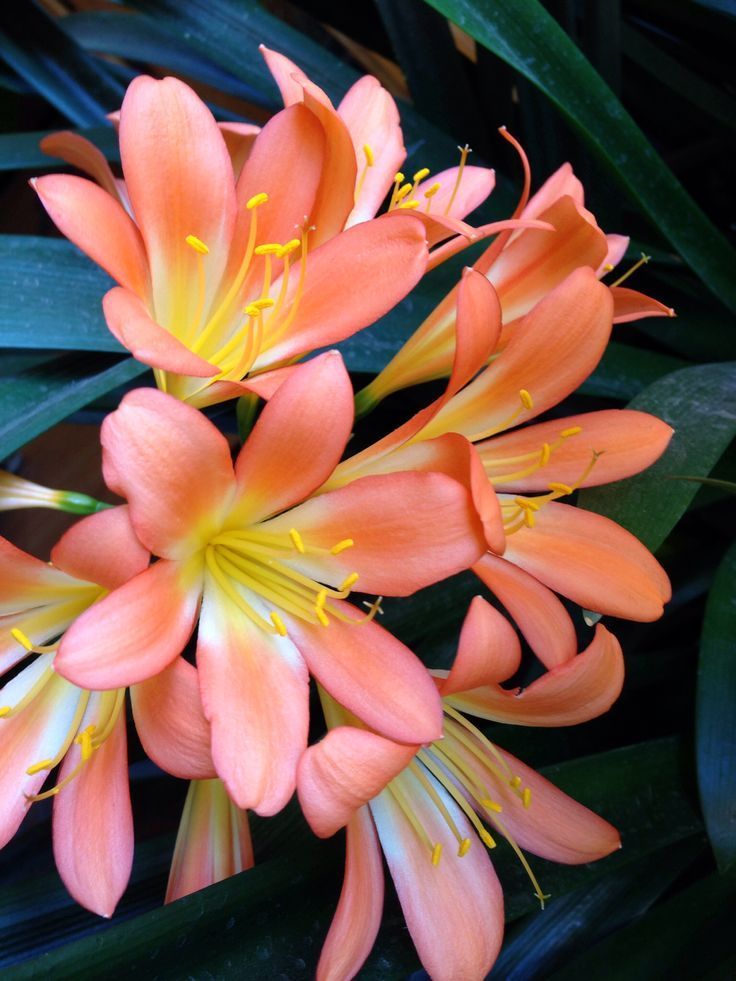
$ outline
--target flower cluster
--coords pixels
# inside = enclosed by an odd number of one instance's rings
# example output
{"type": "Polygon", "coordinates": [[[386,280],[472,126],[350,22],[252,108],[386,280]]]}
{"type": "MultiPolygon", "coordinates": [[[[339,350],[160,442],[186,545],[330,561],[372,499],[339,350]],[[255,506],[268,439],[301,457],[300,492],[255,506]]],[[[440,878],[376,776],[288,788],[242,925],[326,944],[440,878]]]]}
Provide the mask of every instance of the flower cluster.
{"type": "Polygon", "coordinates": [[[611,707],[623,685],[623,651],[613,634],[600,622],[582,652],[568,601],[603,616],[653,621],[669,597],[668,576],[641,543],[614,522],[569,503],[576,489],[629,477],[651,464],[668,444],[670,428],[643,412],[609,410],[535,421],[566,398],[597,367],[615,323],[672,312],[646,295],[604,280],[626,251],[628,240],[601,231],[568,164],[531,196],[527,159],[524,192],[513,216],[477,227],[465,220],[494,189],[493,171],[468,165],[465,146],[458,165],[433,176],[420,166],[407,178],[398,110],[376,78],[362,78],[337,107],[287,58],[263,49],[286,106],[263,127],[217,123],[195,93],[178,79],[137,78],[113,120],[119,128],[123,178],[118,178],[95,147],[71,132],[46,138],[43,148],[90,176],[42,176],[31,183],[57,227],[117,281],[102,301],[107,326],[132,355],[152,368],[156,385],[129,392],[102,424],[103,477],[116,506],[5,475],[0,480],[0,508],[53,507],[82,515],[42,562],[0,539],[0,737],[0,840],[10,840],[32,802],[53,796],[54,854],[62,879],[78,903],[111,916],[128,880],[134,848],[126,740],[127,701],[143,749],[165,772],[190,781],[166,897],[168,902],[254,864],[246,811],[274,816],[296,792],[308,822],[320,838],[347,828],[346,880],[318,968],[320,979],[355,976],[373,946],[383,910],[383,852],[420,959],[433,978],[483,978],[496,958],[503,936],[503,895],[487,851],[504,838],[518,856],[541,903],[546,899],[525,852],[572,865],[599,859],[619,847],[617,830],[488,739],[481,720],[525,726],[568,726],[594,718],[611,707]],[[298,361],[374,323],[409,293],[426,271],[483,238],[491,244],[379,375],[357,396],[337,350],[298,361]],[[467,610],[451,670],[429,670],[408,647],[378,623],[383,606],[470,568],[506,613],[478,595],[467,610]],[[444,392],[395,430],[346,456],[355,422],[392,391],[445,378],[444,392]],[[241,396],[249,429],[238,452],[201,409],[241,396]],[[317,686],[328,732],[308,747],[310,677],[317,686]],[[522,690],[509,681],[533,654],[539,677],[522,690]],[[76,833],[92,812],[95,833],[76,833]]]}

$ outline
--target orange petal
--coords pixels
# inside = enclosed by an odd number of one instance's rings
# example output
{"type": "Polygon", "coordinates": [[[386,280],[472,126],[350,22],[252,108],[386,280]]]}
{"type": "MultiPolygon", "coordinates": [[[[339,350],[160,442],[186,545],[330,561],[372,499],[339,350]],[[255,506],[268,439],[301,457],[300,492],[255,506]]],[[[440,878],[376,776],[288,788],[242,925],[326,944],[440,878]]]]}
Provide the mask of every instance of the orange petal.
{"type": "Polygon", "coordinates": [[[210,377],[217,374],[217,368],[191,351],[179,340],[151,318],[146,306],[140,298],[128,290],[117,287],[110,290],[103,299],[103,309],[107,325],[113,335],[138,360],[153,367],[174,373],[198,377],[210,377]]]}
{"type": "Polygon", "coordinates": [[[199,411],[155,390],[139,389],[127,394],[116,411],[106,417],[102,427],[103,473],[110,489],[128,499],[131,519],[139,539],[157,555],[167,558],[186,557],[204,545],[220,527],[234,492],[235,481],[228,442],[199,411]],[[191,480],[194,474],[206,475],[206,479],[191,480]]]}
{"type": "Polygon", "coordinates": [[[247,813],[233,804],[219,779],[191,781],[180,823],[164,903],[169,903],[252,867],[254,863],[247,813]]]}
{"type": "Polygon", "coordinates": [[[308,90],[313,96],[317,100],[327,107],[331,107],[331,102],[325,93],[315,84],[308,77],[296,64],[284,55],[272,50],[261,44],[259,50],[270,72],[278,86],[285,106],[289,106],[302,101],[304,91],[308,90]]]}
{"type": "Polygon", "coordinates": [[[314,94],[312,86],[304,89],[304,104],[317,118],[325,131],[326,141],[322,178],[311,217],[315,227],[312,240],[315,245],[322,245],[343,230],[354,206],[354,196],[357,177],[357,164],[351,136],[345,124],[335,110],[314,94]]]}
{"type": "MultiPolygon", "coordinates": [[[[467,166],[463,168],[461,180],[457,185],[459,167],[453,167],[430,176],[417,185],[412,197],[420,203],[420,210],[426,210],[427,200],[424,195],[428,188],[438,183],[440,187],[432,197],[429,207],[429,219],[446,215],[456,219],[463,219],[483,203],[491,193],[495,185],[495,172],[491,169],[473,166],[467,166]]],[[[436,233],[430,236],[430,246],[446,235],[436,233]]]]}
{"type": "Polygon", "coordinates": [[[356,811],[382,791],[390,781],[406,767],[420,747],[396,743],[369,731],[348,726],[340,726],[328,732],[320,742],[306,750],[299,764],[297,786],[300,804],[310,826],[318,837],[328,838],[347,824],[356,811]]]}
{"type": "MultiPolygon", "coordinates": [[[[134,841],[132,812],[129,792],[125,714],[122,710],[110,734],[72,781],[54,798],[53,821],[54,858],[61,877],[71,896],[84,907],[104,917],[111,916],[128,883],[132,866],[134,841]]],[[[63,780],[81,760],[80,748],[74,744],[66,755],[58,777],[63,780]]]]}
{"type": "Polygon", "coordinates": [[[591,269],[583,267],[570,274],[564,282],[545,297],[514,329],[511,339],[496,361],[441,409],[424,431],[425,439],[450,431],[460,432],[470,438],[480,438],[494,428],[502,431],[518,416],[521,390],[527,390],[533,401],[533,408],[523,410],[521,418],[526,420],[556,404],[573,391],[593,371],[604,351],[611,331],[612,302],[607,288],[599,283],[591,269]]]}
{"type": "Polygon", "coordinates": [[[483,530],[469,495],[461,484],[442,473],[401,473],[365,477],[337,490],[312,498],[283,515],[262,524],[262,530],[286,535],[293,526],[300,532],[307,552],[292,563],[324,582],[338,584],[354,571],[360,573],[357,588],[362,592],[395,596],[406,595],[469,567],[485,549],[483,530]],[[348,538],[355,544],[334,555],[328,553],[333,546],[348,538]],[[311,551],[315,547],[326,550],[327,554],[311,551]]]}
{"type": "Polygon", "coordinates": [[[79,583],[64,572],[56,569],[17,548],[4,538],[0,537],[0,614],[8,614],[47,603],[67,599],[74,599],[79,590],[79,583]]]}
{"type": "Polygon", "coordinates": [[[46,210],[60,231],[124,287],[140,297],[146,297],[150,291],[147,255],[138,229],[118,201],[107,192],[89,180],[69,175],[49,175],[31,180],[31,185],[39,196],[46,210]]]}
{"type": "Polygon", "coordinates": [[[521,658],[521,649],[517,635],[507,620],[482,597],[476,596],[472,601],[462,627],[456,655],[451,670],[438,686],[443,697],[465,693],[480,686],[507,679],[518,669],[521,658]]]}
{"type": "Polygon", "coordinates": [[[629,246],[630,237],[616,234],[607,234],[606,238],[608,250],[602,265],[597,271],[598,276],[603,276],[616,267],[623,258],[629,246]]]}
{"type": "Polygon", "coordinates": [[[267,401],[271,399],[281,385],[298,367],[296,364],[268,371],[241,381],[215,381],[199,392],[196,396],[187,398],[187,403],[198,408],[202,408],[253,393],[267,401]]]}
{"type": "Polygon", "coordinates": [[[228,524],[251,523],[292,506],[305,498],[329,477],[339,460],[350,435],[353,421],[353,395],[351,383],[339,354],[333,350],[299,367],[278,390],[264,409],[237,460],[235,469],[239,498],[228,524]]]}
{"type": "Polygon", "coordinates": [[[46,644],[58,638],[79,615],[88,606],[98,598],[99,590],[94,587],[86,587],[80,584],[80,589],[74,593],[70,593],[66,602],[57,600],[36,607],[0,617],[0,673],[5,673],[21,661],[28,657],[29,651],[10,633],[15,628],[19,628],[34,645],[46,644]]]}
{"type": "Polygon", "coordinates": [[[564,663],[575,656],[577,649],[577,641],[574,626],[563,605],[552,592],[530,575],[508,562],[489,553],[482,557],[473,567],[473,571],[498,598],[515,621],[533,651],[546,667],[551,668],[564,663]]]}
{"type": "Polygon", "coordinates": [[[584,204],[584,192],[583,185],[573,173],[572,167],[569,163],[565,163],[551,175],[534,195],[530,198],[523,211],[524,217],[538,217],[562,197],[570,197],[577,206],[582,208],[584,204]]]}
{"type": "Polygon", "coordinates": [[[518,725],[537,726],[564,726],[577,724],[598,717],[607,711],[620,695],[624,678],[624,662],[620,645],[614,636],[598,623],[593,641],[583,653],[550,670],[524,689],[506,690],[498,686],[487,685],[471,690],[466,689],[452,695],[449,704],[466,713],[495,721],[518,725]]]}
{"type": "Polygon", "coordinates": [[[361,968],[374,944],[380,924],[383,909],[384,881],[381,854],[375,829],[368,808],[361,808],[353,816],[347,826],[345,872],[343,884],[338,905],[322,950],[316,974],[317,981],[344,981],[355,976],[361,968]]]}
{"type": "MultiPolygon", "coordinates": [[[[270,348],[255,362],[257,372],[273,364],[342,340],[381,317],[406,296],[424,274],[427,260],[426,240],[422,223],[413,216],[387,216],[362,223],[335,237],[308,256],[305,283],[293,324],[285,337],[270,348]]],[[[296,289],[294,276],[290,282],[290,304],[296,289]]]]}
{"type": "Polygon", "coordinates": [[[611,409],[565,417],[499,435],[475,445],[488,475],[497,490],[524,492],[546,491],[550,482],[575,485],[590,463],[594,453],[599,454],[592,469],[580,486],[596,486],[629,477],[647,468],[665,451],[673,432],[672,428],[654,416],[633,410],[617,410],[611,409]],[[545,444],[553,448],[547,464],[524,476],[503,479],[507,475],[530,469],[539,461],[545,444]],[[582,431],[576,435],[560,439],[561,432],[580,427],[582,431]]]}
{"type": "Polygon", "coordinates": [[[204,711],[212,726],[212,754],[217,772],[238,807],[253,809],[261,815],[272,815],[282,809],[295,791],[297,764],[307,745],[309,686],[307,668],[290,637],[272,636],[251,622],[208,576],[204,594],[197,646],[197,660],[204,711]]]}
{"type": "Polygon", "coordinates": [[[127,506],[120,506],[93,514],[79,521],[66,532],[52,550],[51,559],[54,565],[76,578],[97,584],[108,590],[112,590],[145,569],[149,562],[149,553],[138,540],[131,524],[127,506]]]}
{"type": "Polygon", "coordinates": [[[252,124],[233,122],[219,122],[218,125],[231,159],[235,181],[237,182],[244,166],[250,155],[257,136],[261,131],[261,127],[252,124]]]}
{"type": "Polygon", "coordinates": [[[48,135],[41,139],[39,147],[45,154],[61,159],[87,174],[104,190],[114,198],[119,199],[117,181],[104,154],[89,140],[74,131],[60,131],[48,135]]]}
{"type": "Polygon", "coordinates": [[[347,220],[347,227],[374,217],[384,200],[394,181],[394,176],[401,166],[406,156],[398,109],[394,100],[375,77],[367,75],[359,79],[348,91],[338,107],[338,112],[350,133],[358,166],[358,181],[356,185],[355,205],[347,220]],[[365,146],[370,148],[373,163],[367,167],[365,146]]]}
{"type": "Polygon", "coordinates": [[[183,563],[159,561],[105,597],[80,616],[63,636],[54,665],[59,674],[82,687],[92,690],[101,690],[127,686],[154,676],[164,669],[184,648],[196,624],[201,586],[199,577],[183,563]]]}
{"type": "Polygon", "coordinates": [[[535,515],[536,521],[533,529],[523,528],[509,538],[505,558],[521,567],[546,585],[587,609],[609,615],[645,622],[657,619],[662,615],[663,604],[671,595],[669,581],[661,566],[641,542],[610,519],[569,505],[553,502],[546,505],[535,515]]]}
{"type": "Polygon", "coordinates": [[[457,855],[458,843],[419,780],[409,771],[400,776],[401,788],[431,841],[443,846],[438,866],[432,864],[432,855],[409,822],[393,795],[387,791],[371,802],[370,807],[410,934],[423,966],[431,978],[441,981],[484,978],[498,955],[503,936],[504,922],[502,890],[485,849],[476,838],[468,821],[443,788],[436,784],[436,790],[461,834],[471,840],[471,848],[462,858],[457,855]]]}
{"type": "Polygon", "coordinates": [[[136,728],[145,752],[165,772],[184,779],[206,779],[216,776],[210,749],[211,733],[201,703],[197,670],[181,657],[177,657],[161,673],[131,688],[131,700],[136,728]]]}
{"type": "MultiPolygon", "coordinates": [[[[442,731],[441,705],[436,688],[429,674],[419,660],[402,644],[374,621],[357,624],[343,623],[333,617],[328,628],[289,618],[289,633],[319,683],[343,706],[382,735],[402,743],[415,744],[433,741],[442,731]]],[[[338,605],[347,616],[358,618],[362,612],[344,602],[338,605]]]]}
{"type": "Polygon", "coordinates": [[[614,302],[614,323],[625,323],[635,321],[647,317],[665,316],[670,317],[675,316],[675,311],[657,300],[642,293],[623,287],[610,287],[614,302]]]}
{"type": "Polygon", "coordinates": [[[187,236],[194,235],[208,245],[209,253],[205,258],[209,296],[213,295],[225,266],[235,218],[235,194],[232,164],[219,128],[208,109],[191,88],[173,77],[159,80],[139,75],[129,86],[121,109],[120,146],[122,163],[132,207],[145,244],[150,263],[156,319],[165,326],[180,322],[197,294],[199,257],[186,241],[187,236]]]}

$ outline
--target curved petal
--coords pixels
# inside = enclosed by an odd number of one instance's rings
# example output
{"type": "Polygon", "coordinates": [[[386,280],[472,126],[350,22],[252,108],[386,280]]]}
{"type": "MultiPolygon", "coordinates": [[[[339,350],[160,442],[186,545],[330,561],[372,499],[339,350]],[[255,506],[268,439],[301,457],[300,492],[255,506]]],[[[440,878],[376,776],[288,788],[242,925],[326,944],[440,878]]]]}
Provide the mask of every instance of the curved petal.
{"type": "Polygon", "coordinates": [[[199,257],[186,241],[187,236],[195,235],[209,247],[206,265],[209,298],[213,297],[225,267],[235,219],[235,193],[232,165],[223,138],[211,113],[190,87],[173,77],[159,80],[139,75],[129,86],[121,109],[120,124],[120,146],[123,169],[133,211],[145,244],[151,269],[154,307],[157,321],[167,326],[183,321],[193,299],[196,303],[199,257]]]}
{"type": "Polygon", "coordinates": [[[100,596],[100,590],[94,587],[82,587],[73,598],[65,602],[53,602],[14,614],[6,614],[0,618],[0,674],[4,673],[29,656],[29,651],[12,635],[13,628],[19,628],[34,645],[47,644],[59,637],[70,624],[90,605],[100,596]]]}
{"type": "Polygon", "coordinates": [[[191,564],[159,561],[111,593],[82,614],[67,631],[62,639],[54,665],[59,674],[83,688],[101,690],[127,686],[154,676],[164,669],[184,648],[196,624],[201,587],[201,572],[191,564]]]}
{"type": "Polygon", "coordinates": [[[216,774],[210,748],[211,732],[202,707],[197,670],[181,657],[177,658],[159,674],[132,687],[131,700],[136,730],[146,753],[160,768],[176,777],[194,780],[213,778],[216,774]]]}
{"type": "Polygon", "coordinates": [[[598,623],[594,639],[583,653],[550,670],[524,689],[508,690],[489,685],[471,690],[456,691],[449,700],[454,707],[468,714],[510,724],[547,727],[573,725],[596,718],[606,712],[620,695],[624,678],[624,661],[620,645],[615,636],[598,623]]]}
{"type": "Polygon", "coordinates": [[[320,742],[306,750],[300,762],[297,777],[297,787],[300,805],[309,825],[317,836],[323,838],[329,837],[347,824],[358,810],[381,792],[410,762],[419,746],[400,744],[369,731],[348,726],[340,726],[329,731],[320,742]]]}
{"type": "Polygon", "coordinates": [[[521,414],[524,421],[555,405],[574,390],[593,371],[605,349],[612,326],[612,301],[608,289],[599,282],[590,268],[584,267],[573,272],[563,283],[543,298],[514,330],[510,341],[496,361],[441,409],[425,430],[425,439],[451,430],[476,439],[506,428],[520,415],[520,393],[523,389],[531,396],[532,408],[524,407],[521,414]]]}
{"type": "Polygon", "coordinates": [[[350,133],[335,109],[314,93],[315,86],[311,84],[304,88],[303,104],[316,116],[324,129],[326,140],[322,176],[311,216],[315,226],[312,241],[318,246],[327,242],[343,230],[354,206],[357,174],[357,162],[350,133]]]}
{"type": "Polygon", "coordinates": [[[443,697],[465,693],[482,685],[487,685],[507,679],[518,669],[521,658],[521,649],[517,635],[507,620],[482,597],[476,596],[472,601],[462,626],[456,655],[451,670],[438,686],[443,697]]]}
{"type": "Polygon", "coordinates": [[[245,164],[249,158],[257,136],[261,131],[261,127],[252,124],[233,122],[219,122],[218,125],[231,159],[234,178],[237,182],[245,164]]]}
{"type": "Polygon", "coordinates": [[[675,311],[653,298],[629,288],[610,286],[614,302],[613,317],[614,323],[627,323],[647,317],[655,317],[660,316],[675,317],[675,311]]]}
{"type": "Polygon", "coordinates": [[[295,365],[290,365],[250,377],[242,381],[226,381],[214,382],[198,392],[195,397],[186,397],[187,403],[198,408],[202,408],[252,393],[267,401],[271,399],[281,385],[299,366],[295,365]]]}
{"type": "Polygon", "coordinates": [[[423,966],[434,981],[454,981],[461,978],[478,979],[485,977],[497,957],[503,937],[504,919],[502,890],[485,849],[476,838],[467,819],[441,786],[434,786],[461,834],[472,841],[469,851],[460,858],[457,854],[457,841],[418,779],[409,771],[401,776],[401,788],[430,839],[442,846],[442,856],[437,867],[432,863],[432,855],[409,822],[394,796],[387,791],[371,802],[370,808],[410,933],[423,966]]]}
{"type": "Polygon", "coordinates": [[[289,637],[272,636],[251,622],[208,576],[204,593],[197,648],[197,660],[204,711],[212,726],[212,754],[216,769],[234,801],[242,808],[251,808],[261,815],[272,815],[284,807],[295,790],[297,764],[307,744],[309,687],[307,668],[289,637]]]}
{"type": "MultiPolygon", "coordinates": [[[[87,909],[104,917],[111,916],[128,883],[132,866],[134,841],[132,812],[129,789],[125,716],[124,710],[119,716],[110,734],[76,776],[54,799],[53,820],[53,841],[55,861],[64,884],[74,899],[87,909]]],[[[81,748],[74,744],[67,753],[59,775],[62,781],[81,761],[81,748]]]]}
{"type": "Polygon", "coordinates": [[[347,981],[358,973],[374,944],[380,925],[383,907],[384,881],[381,853],[374,825],[368,808],[361,808],[352,817],[347,827],[345,873],[339,902],[321,953],[316,974],[317,981],[347,981]]]}
{"type": "MultiPolygon", "coordinates": [[[[439,737],[442,731],[442,713],[440,699],[431,676],[411,651],[374,621],[365,621],[359,624],[344,623],[333,617],[328,628],[289,618],[289,633],[319,683],[343,706],[382,735],[402,743],[415,744],[429,742],[439,737]]],[[[344,602],[339,607],[343,613],[353,618],[360,617],[359,611],[344,602]]]]}
{"type": "Polygon", "coordinates": [[[436,184],[441,185],[431,198],[430,217],[446,215],[453,218],[463,219],[483,203],[493,190],[495,185],[495,170],[476,166],[465,166],[461,172],[459,167],[454,167],[429,176],[417,185],[412,197],[420,202],[420,208],[424,208],[426,200],[425,196],[427,189],[436,184]]]}
{"type": "Polygon", "coordinates": [[[103,297],[103,310],[108,328],[118,341],[138,360],[155,368],[196,377],[210,377],[217,374],[218,369],[193,352],[174,336],[152,319],[145,305],[140,298],[128,290],[116,286],[103,297]]]}
{"type": "Polygon", "coordinates": [[[197,410],[153,389],[139,389],[127,394],[116,411],[107,416],[102,426],[103,474],[110,489],[128,499],[132,523],[139,538],[154,554],[167,558],[185,557],[204,544],[220,528],[234,491],[235,481],[228,443],[215,427],[197,410]]]}
{"type": "MultiPolygon", "coordinates": [[[[423,224],[416,218],[409,215],[385,217],[362,223],[333,238],[310,254],[307,260],[306,278],[293,323],[285,336],[264,352],[256,362],[256,370],[261,371],[267,366],[342,340],[381,317],[409,293],[425,272],[428,254],[423,224]]],[[[295,275],[290,282],[290,293],[284,309],[287,315],[298,288],[295,275]]]]}
{"type": "Polygon", "coordinates": [[[505,558],[521,567],[546,585],[587,609],[609,615],[645,622],[657,619],[662,615],[663,605],[671,596],[669,581],[662,567],[641,542],[609,518],[571,506],[553,502],[544,506],[537,514],[534,529],[523,528],[509,538],[505,558]]]}
{"type": "Polygon", "coordinates": [[[617,234],[607,234],[606,237],[608,251],[603,264],[597,271],[598,275],[602,276],[616,267],[623,258],[629,246],[630,241],[630,237],[617,234]]]}
{"type": "Polygon", "coordinates": [[[31,180],[31,185],[39,196],[44,207],[60,231],[124,287],[140,297],[146,297],[150,291],[147,254],[138,229],[118,201],[106,191],[87,179],[68,175],[49,175],[31,180]]]}
{"type": "Polygon", "coordinates": [[[119,506],[90,515],[79,521],[68,530],[52,549],[51,560],[56,567],[76,578],[97,584],[108,590],[114,589],[144,570],[149,564],[149,553],[138,540],[133,529],[127,506],[119,506]]]}
{"type": "Polygon", "coordinates": [[[92,177],[98,185],[114,198],[119,199],[117,183],[109,164],[103,153],[89,140],[74,131],[59,131],[43,137],[39,143],[39,148],[47,155],[61,159],[92,177]]]}
{"type": "Polygon", "coordinates": [[[284,382],[266,406],[238,457],[235,468],[238,496],[228,521],[228,526],[254,522],[292,506],[305,498],[328,478],[339,461],[349,437],[353,422],[353,393],[351,383],[339,352],[331,351],[302,365],[284,382]]]}
{"type": "Polygon", "coordinates": [[[530,198],[523,211],[524,217],[534,218],[539,216],[562,197],[570,197],[577,206],[582,207],[584,203],[584,191],[582,183],[574,174],[571,164],[567,162],[559,167],[544,183],[534,195],[530,198]]]}
{"type": "Polygon", "coordinates": [[[4,538],[0,537],[0,614],[8,614],[48,603],[74,599],[80,588],[80,583],[62,571],[58,570],[14,546],[4,538]]]}
{"type": "Polygon", "coordinates": [[[483,530],[469,495],[461,484],[441,473],[402,473],[365,477],[337,490],[312,498],[288,512],[260,525],[264,531],[287,534],[293,526],[301,535],[307,551],[289,563],[309,575],[331,585],[338,585],[355,570],[359,575],[357,588],[362,592],[402,597],[469,567],[485,549],[483,530]],[[343,540],[351,540],[353,545],[334,555],[329,551],[343,540]],[[315,554],[314,547],[327,551],[315,554]]]}
{"type": "Polygon", "coordinates": [[[475,445],[487,474],[497,490],[524,492],[547,491],[550,481],[583,487],[604,484],[631,476],[650,466],[665,451],[673,432],[672,428],[654,416],[633,410],[610,409],[561,418],[515,430],[475,445]],[[597,462],[581,484],[576,483],[588,467],[595,453],[597,462]],[[545,444],[551,449],[548,462],[542,466],[537,465],[543,457],[545,444]],[[561,433],[580,428],[577,435],[562,437],[561,433]],[[525,472],[535,467],[532,473],[525,472]]]}
{"type": "Polygon", "coordinates": [[[284,103],[287,107],[302,101],[305,89],[309,91],[315,98],[327,107],[331,107],[331,102],[325,93],[292,61],[284,55],[268,48],[261,43],[259,50],[266,63],[267,67],[277,84],[284,103]]]}
{"type": "Polygon", "coordinates": [[[525,638],[536,655],[545,666],[550,669],[573,658],[577,651],[577,640],[574,626],[563,605],[552,592],[530,575],[515,566],[510,562],[487,553],[473,567],[473,571],[498,598],[518,625],[525,638]]]}
{"type": "Polygon", "coordinates": [[[360,78],[348,91],[338,106],[338,113],[345,124],[351,137],[358,166],[358,180],[356,185],[355,204],[346,222],[346,227],[374,217],[391,187],[406,156],[398,109],[394,100],[375,77],[367,75],[360,78]],[[367,145],[371,151],[372,163],[368,164],[365,151],[367,145]]]}
{"type": "Polygon", "coordinates": [[[252,867],[254,863],[247,813],[233,804],[219,779],[191,781],[178,831],[164,903],[169,903],[252,867]]]}

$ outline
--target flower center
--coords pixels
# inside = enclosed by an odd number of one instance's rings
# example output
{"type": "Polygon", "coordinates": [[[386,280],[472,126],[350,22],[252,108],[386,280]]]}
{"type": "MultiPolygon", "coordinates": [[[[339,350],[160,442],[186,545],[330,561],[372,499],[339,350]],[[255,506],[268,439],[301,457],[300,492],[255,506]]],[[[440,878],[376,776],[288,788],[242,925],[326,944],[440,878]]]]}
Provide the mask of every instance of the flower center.
{"type": "Polygon", "coordinates": [[[552,482],[548,483],[549,493],[533,497],[521,496],[510,498],[500,497],[504,526],[504,531],[507,536],[513,534],[524,527],[533,528],[536,522],[535,514],[545,505],[562,497],[570,495],[581,486],[593,468],[603,451],[592,451],[591,459],[574,484],[570,485],[559,482],[552,482]]]}
{"type": "Polygon", "coordinates": [[[487,476],[492,484],[496,485],[505,484],[528,477],[548,464],[553,453],[562,447],[567,439],[579,435],[582,431],[582,427],[574,426],[561,431],[557,439],[550,443],[544,442],[539,449],[526,453],[504,458],[493,455],[493,444],[489,445],[487,457],[482,447],[477,447],[482,457],[487,476]]]}

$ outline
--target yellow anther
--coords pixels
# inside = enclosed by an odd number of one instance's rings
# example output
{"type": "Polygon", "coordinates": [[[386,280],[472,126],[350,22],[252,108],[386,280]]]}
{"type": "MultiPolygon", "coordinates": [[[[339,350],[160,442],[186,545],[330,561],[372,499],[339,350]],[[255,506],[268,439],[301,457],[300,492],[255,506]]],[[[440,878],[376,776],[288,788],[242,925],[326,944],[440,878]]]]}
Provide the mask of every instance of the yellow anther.
{"type": "Polygon", "coordinates": [[[420,206],[420,201],[413,199],[408,201],[400,203],[398,206],[398,209],[410,210],[414,210],[420,206]]]}
{"type": "Polygon", "coordinates": [[[205,255],[209,254],[209,247],[197,237],[193,235],[186,235],[185,241],[194,251],[201,255],[205,255]]]}
{"type": "Polygon", "coordinates": [[[261,313],[261,308],[254,304],[250,304],[245,308],[244,312],[248,317],[255,318],[259,317],[261,313]]]}
{"type": "Polygon", "coordinates": [[[518,497],[514,499],[514,503],[519,507],[525,510],[537,511],[540,510],[540,505],[532,499],[518,497]]]}
{"type": "Polygon", "coordinates": [[[441,858],[442,852],[442,847],[441,843],[436,843],[433,848],[432,855],[432,866],[438,866],[441,858]]]}
{"type": "Polygon", "coordinates": [[[467,854],[470,849],[472,843],[471,839],[466,837],[460,844],[458,850],[458,857],[462,857],[467,854]]]}
{"type": "Polygon", "coordinates": [[[331,554],[336,555],[348,548],[353,547],[354,543],[353,539],[348,538],[342,540],[335,545],[330,549],[331,554]]]}
{"type": "Polygon", "coordinates": [[[525,389],[521,389],[519,392],[519,397],[524,408],[530,411],[533,407],[533,400],[529,392],[525,389]]]}
{"type": "Polygon", "coordinates": [[[348,575],[341,585],[340,588],[341,591],[348,590],[359,580],[359,575],[356,571],[348,575]]]}
{"type": "Polygon", "coordinates": [[[545,466],[549,461],[551,454],[551,448],[549,444],[545,442],[543,445],[540,457],[540,466],[545,466]]]}
{"type": "Polygon", "coordinates": [[[315,611],[318,619],[320,623],[323,627],[329,627],[329,620],[323,609],[319,606],[315,606],[315,611]]]}
{"type": "Polygon", "coordinates": [[[261,310],[270,308],[274,306],[276,302],[273,298],[267,297],[253,301],[250,305],[251,306],[261,310]]]}
{"type": "Polygon", "coordinates": [[[18,628],[12,628],[10,632],[14,639],[23,646],[26,651],[30,652],[34,650],[34,646],[32,642],[23,631],[18,628]]]}
{"type": "Polygon", "coordinates": [[[501,805],[489,798],[481,800],[481,803],[486,809],[496,813],[502,813],[503,809],[501,805]]]}
{"type": "Polygon", "coordinates": [[[289,531],[290,538],[296,550],[302,554],[306,554],[306,549],[304,545],[303,540],[299,532],[295,528],[291,528],[289,531]]]}
{"type": "Polygon", "coordinates": [[[327,599],[327,590],[324,588],[319,591],[317,596],[316,603],[316,607],[319,609],[324,609],[327,599]]]}
{"type": "Polygon", "coordinates": [[[283,636],[287,636],[287,630],[285,625],[283,621],[276,611],[271,611],[270,616],[271,621],[276,629],[279,635],[283,636]]]}
{"type": "Polygon", "coordinates": [[[92,741],[90,729],[94,727],[89,727],[84,730],[75,738],[75,742],[80,746],[82,760],[87,761],[90,757],[92,753],[92,741]]]}
{"type": "Polygon", "coordinates": [[[528,809],[531,803],[531,788],[528,787],[524,789],[522,798],[523,806],[528,809]]]}
{"type": "Polygon", "coordinates": [[[405,177],[405,175],[401,172],[397,172],[394,176],[394,182],[398,184],[400,184],[404,181],[405,177]]]}
{"type": "Polygon", "coordinates": [[[426,168],[422,168],[413,175],[413,181],[418,182],[424,180],[430,173],[430,169],[425,167],[426,168]]]}
{"type": "Polygon", "coordinates": [[[260,256],[271,255],[277,255],[281,254],[283,247],[280,243],[264,243],[264,244],[257,246],[254,251],[256,255],[260,256]]]}
{"type": "Polygon", "coordinates": [[[536,520],[533,510],[528,509],[524,511],[524,522],[528,528],[534,528],[536,520]]]}
{"type": "Polygon", "coordinates": [[[50,769],[53,764],[53,759],[45,759],[34,764],[26,769],[27,776],[33,775],[43,770],[50,769]]]}
{"type": "Polygon", "coordinates": [[[294,238],[283,245],[278,256],[281,258],[292,253],[301,246],[301,239],[294,238]]]}
{"type": "Polygon", "coordinates": [[[614,265],[610,263],[606,263],[603,268],[605,273],[611,272],[614,268],[614,265]]]}
{"type": "Polygon", "coordinates": [[[486,829],[481,829],[480,834],[481,839],[486,846],[491,849],[496,847],[496,842],[495,840],[486,829]]]}
{"type": "Polygon", "coordinates": [[[563,430],[560,434],[561,438],[566,439],[577,435],[582,432],[582,427],[578,426],[574,426],[563,430]]]}
{"type": "Polygon", "coordinates": [[[515,776],[510,779],[509,783],[511,787],[515,789],[521,786],[522,781],[520,776],[515,776]]]}
{"type": "Polygon", "coordinates": [[[268,194],[262,192],[251,197],[246,204],[246,209],[251,210],[263,204],[268,202],[269,198],[268,194]]]}
{"type": "Polygon", "coordinates": [[[430,198],[434,196],[441,188],[440,182],[435,182],[425,191],[423,192],[425,198],[430,198]]]}
{"type": "Polygon", "coordinates": [[[375,162],[375,158],[373,150],[369,143],[365,143],[362,148],[366,159],[366,163],[368,167],[373,166],[375,162]]]}
{"type": "Polygon", "coordinates": [[[548,484],[549,490],[562,495],[568,495],[573,493],[573,488],[568,485],[563,483],[554,482],[548,484]]]}
{"type": "Polygon", "coordinates": [[[412,185],[407,183],[398,188],[395,193],[394,200],[396,203],[400,202],[411,193],[412,189],[412,185]]]}
{"type": "Polygon", "coordinates": [[[9,706],[0,707],[0,718],[3,718],[10,714],[13,708],[9,706]]]}

